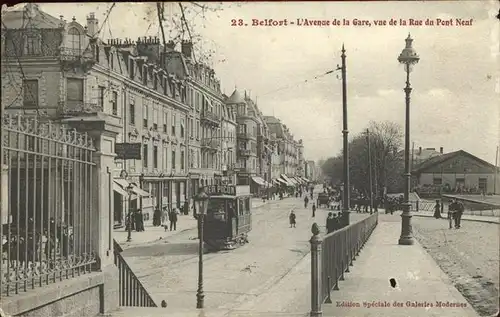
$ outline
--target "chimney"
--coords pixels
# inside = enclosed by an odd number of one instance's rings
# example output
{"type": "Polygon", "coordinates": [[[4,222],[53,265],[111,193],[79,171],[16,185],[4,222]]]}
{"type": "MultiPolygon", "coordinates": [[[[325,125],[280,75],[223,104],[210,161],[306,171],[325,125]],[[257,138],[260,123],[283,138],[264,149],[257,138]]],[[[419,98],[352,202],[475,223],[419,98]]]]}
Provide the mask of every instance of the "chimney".
{"type": "Polygon", "coordinates": [[[440,153],[443,154],[443,149],[444,151],[443,147],[440,147],[440,153]]]}
{"type": "Polygon", "coordinates": [[[191,58],[192,56],[193,46],[192,42],[188,41],[182,41],[181,46],[181,51],[183,55],[187,58],[191,58]]]}
{"type": "Polygon", "coordinates": [[[95,18],[95,14],[96,13],[92,12],[87,16],[87,27],[89,36],[94,37],[96,37],[98,32],[98,19],[95,18]]]}
{"type": "Polygon", "coordinates": [[[174,50],[176,45],[174,41],[170,40],[169,40],[166,45],[167,48],[171,50],[174,50]]]}
{"type": "Polygon", "coordinates": [[[422,147],[419,147],[419,155],[423,154],[422,153],[422,147]]]}

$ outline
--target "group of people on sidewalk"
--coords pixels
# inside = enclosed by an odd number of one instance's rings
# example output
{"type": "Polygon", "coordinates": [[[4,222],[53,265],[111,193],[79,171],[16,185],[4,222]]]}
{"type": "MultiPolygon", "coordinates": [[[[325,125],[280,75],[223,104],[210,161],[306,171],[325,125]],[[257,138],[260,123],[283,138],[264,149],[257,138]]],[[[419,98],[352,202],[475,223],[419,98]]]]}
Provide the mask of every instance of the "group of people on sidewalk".
{"type": "MultiPolygon", "coordinates": [[[[153,214],[153,227],[164,227],[166,232],[170,227],[170,231],[176,231],[178,219],[182,211],[178,208],[171,208],[171,209],[165,206],[161,209],[156,207],[153,214]]],[[[126,220],[125,230],[128,231],[131,225],[130,229],[139,232],[145,231],[144,222],[144,216],[140,208],[135,211],[131,212],[127,215],[126,220]]],[[[184,207],[184,214],[189,214],[189,203],[185,202],[184,207]]]]}
{"type": "MultiPolygon", "coordinates": [[[[461,219],[465,209],[464,204],[454,198],[450,204],[449,203],[448,209],[447,218],[449,222],[449,229],[452,229],[454,224],[455,229],[459,229],[461,226],[461,219]]],[[[444,204],[440,200],[436,200],[436,203],[434,209],[434,216],[437,220],[443,218],[441,214],[444,210],[444,204]]]]}

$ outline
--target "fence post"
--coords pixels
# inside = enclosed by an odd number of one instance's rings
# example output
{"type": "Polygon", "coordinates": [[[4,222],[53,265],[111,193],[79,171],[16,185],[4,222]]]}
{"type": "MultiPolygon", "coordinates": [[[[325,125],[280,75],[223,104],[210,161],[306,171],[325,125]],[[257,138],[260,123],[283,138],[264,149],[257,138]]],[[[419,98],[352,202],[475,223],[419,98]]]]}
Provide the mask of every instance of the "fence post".
{"type": "Polygon", "coordinates": [[[322,270],[321,265],[322,239],[320,236],[320,231],[318,226],[315,222],[311,227],[312,236],[310,240],[311,250],[311,308],[310,317],[322,317],[322,312],[321,308],[323,299],[322,296],[322,270]]]}

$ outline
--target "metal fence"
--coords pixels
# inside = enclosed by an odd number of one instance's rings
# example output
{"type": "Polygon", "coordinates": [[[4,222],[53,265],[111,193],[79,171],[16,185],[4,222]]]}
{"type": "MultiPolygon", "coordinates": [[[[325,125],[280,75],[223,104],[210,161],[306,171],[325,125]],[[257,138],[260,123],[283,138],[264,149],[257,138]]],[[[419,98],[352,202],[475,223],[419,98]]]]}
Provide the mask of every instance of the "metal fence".
{"type": "Polygon", "coordinates": [[[118,243],[114,239],[114,262],[119,270],[119,306],[149,307],[158,307],[150,295],[128,265],[120,253],[122,252],[122,249],[118,243]]]}
{"type": "Polygon", "coordinates": [[[378,223],[378,212],[363,220],[352,224],[325,236],[321,238],[317,230],[311,239],[311,266],[312,264],[311,277],[312,286],[311,301],[312,305],[311,316],[321,316],[321,307],[324,302],[331,304],[330,291],[339,289],[339,281],[344,280],[344,273],[349,271],[349,266],[353,266],[353,261],[370,236],[378,223]]]}
{"type": "Polygon", "coordinates": [[[52,283],[80,275],[92,270],[92,266],[97,260],[92,244],[94,210],[92,192],[95,185],[93,154],[95,150],[91,138],[74,130],[69,130],[66,126],[35,117],[26,118],[20,115],[7,115],[2,118],[2,143],[1,200],[0,235],[2,239],[2,258],[0,262],[0,297],[10,296],[52,283]]]}

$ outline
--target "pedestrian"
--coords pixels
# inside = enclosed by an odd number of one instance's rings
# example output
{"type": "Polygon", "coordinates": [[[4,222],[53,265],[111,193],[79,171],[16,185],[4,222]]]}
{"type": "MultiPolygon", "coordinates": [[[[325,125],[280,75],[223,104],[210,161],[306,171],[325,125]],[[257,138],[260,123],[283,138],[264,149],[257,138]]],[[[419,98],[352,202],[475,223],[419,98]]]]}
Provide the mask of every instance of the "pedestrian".
{"type": "Polygon", "coordinates": [[[338,214],[334,215],[334,219],[333,224],[334,222],[333,228],[334,226],[334,230],[338,230],[341,229],[340,214],[339,212],[338,214]]]}
{"type": "Polygon", "coordinates": [[[314,218],[315,217],[316,207],[315,203],[313,203],[312,206],[312,217],[314,218]]]}
{"type": "Polygon", "coordinates": [[[169,214],[170,227],[170,231],[174,230],[175,232],[176,230],[176,225],[178,218],[177,212],[177,208],[173,208],[169,214]]]}
{"type": "Polygon", "coordinates": [[[140,232],[145,231],[144,228],[144,221],[143,214],[141,209],[137,209],[136,213],[135,214],[135,228],[137,232],[140,232]]]}
{"type": "Polygon", "coordinates": [[[335,231],[335,225],[336,227],[335,220],[334,216],[332,212],[329,212],[327,217],[326,222],[327,233],[330,233],[335,231]]]}
{"type": "Polygon", "coordinates": [[[456,206],[455,200],[452,200],[448,207],[448,213],[449,229],[452,229],[452,223],[454,219],[454,214],[456,206]]]}
{"type": "Polygon", "coordinates": [[[156,227],[161,225],[161,212],[159,208],[160,207],[156,207],[154,211],[153,218],[153,226],[155,226],[156,227]]]}
{"type": "Polygon", "coordinates": [[[304,199],[304,208],[308,208],[307,207],[309,201],[309,199],[306,194],[306,197],[304,199]]]}
{"type": "Polygon", "coordinates": [[[441,205],[439,200],[436,200],[436,203],[434,207],[434,216],[436,219],[440,219],[441,217],[441,205]]]}
{"type": "Polygon", "coordinates": [[[295,228],[296,224],[296,216],[293,210],[290,213],[289,217],[290,227],[291,228],[295,228]]]}
{"type": "Polygon", "coordinates": [[[461,218],[464,211],[464,206],[461,202],[457,202],[456,204],[455,219],[455,229],[460,229],[461,227],[461,218]]]}
{"type": "Polygon", "coordinates": [[[188,200],[186,199],[184,203],[183,210],[184,215],[188,215],[189,213],[189,211],[190,209],[188,200]]]}

